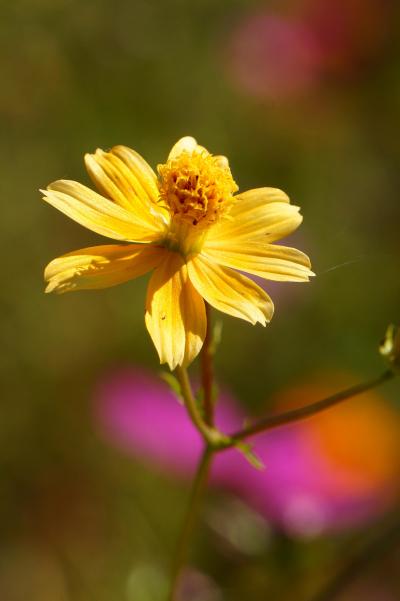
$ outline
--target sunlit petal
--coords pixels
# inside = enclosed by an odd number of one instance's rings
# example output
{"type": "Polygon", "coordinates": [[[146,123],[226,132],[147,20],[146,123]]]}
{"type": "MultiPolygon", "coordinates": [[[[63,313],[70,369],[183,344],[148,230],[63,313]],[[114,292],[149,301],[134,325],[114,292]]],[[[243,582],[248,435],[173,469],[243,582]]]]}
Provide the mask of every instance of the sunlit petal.
{"type": "Polygon", "coordinates": [[[69,253],[55,259],[48,264],[45,270],[45,279],[48,283],[46,292],[62,293],[75,290],[107,288],[130,280],[142,275],[157,266],[161,262],[165,249],[144,245],[128,244],[130,245],[105,245],[86,248],[69,253]]]}
{"type": "Polygon", "coordinates": [[[238,194],[235,197],[236,203],[233,209],[233,215],[236,211],[240,212],[243,205],[248,209],[254,209],[260,206],[271,203],[280,202],[290,203],[290,200],[287,194],[278,188],[265,187],[248,190],[238,194]]]}
{"type": "Polygon", "coordinates": [[[188,271],[190,279],[197,290],[209,304],[219,310],[235,317],[241,318],[253,324],[259,322],[264,326],[272,317],[274,308],[271,299],[261,288],[248,278],[230,269],[220,266],[201,255],[197,255],[188,261],[188,271]]]}
{"type": "Polygon", "coordinates": [[[119,240],[142,242],[150,242],[160,238],[160,227],[150,224],[131,212],[109,200],[78,182],[67,180],[59,180],[49,185],[47,191],[42,191],[44,195],[44,200],[83,226],[101,235],[119,240]]]}
{"type": "Polygon", "coordinates": [[[111,149],[110,153],[116,156],[123,161],[135,177],[140,183],[142,187],[146,192],[149,199],[155,203],[158,201],[159,193],[157,183],[157,177],[155,173],[148,163],[144,160],[142,156],[132,149],[122,145],[117,145],[111,149]]]}
{"type": "Polygon", "coordinates": [[[296,249],[278,245],[255,243],[246,243],[236,246],[231,245],[228,239],[225,244],[214,248],[210,245],[203,248],[202,254],[220,265],[236,269],[268,279],[278,281],[308,281],[310,277],[314,275],[310,268],[311,267],[309,258],[303,253],[296,249]]]}
{"type": "Polygon", "coordinates": [[[246,203],[240,203],[236,202],[233,208],[235,210],[228,214],[227,218],[218,222],[215,226],[210,229],[207,239],[212,246],[216,247],[220,244],[224,244],[228,240],[234,245],[257,238],[262,238],[264,242],[272,242],[282,239],[295,231],[302,221],[302,217],[299,212],[299,208],[293,205],[282,202],[276,202],[260,205],[254,208],[250,208],[246,203]]]}
{"type": "Polygon", "coordinates": [[[181,256],[177,253],[169,252],[155,271],[150,280],[148,288],[146,307],[146,325],[160,358],[160,363],[167,363],[172,371],[178,365],[187,365],[196,357],[202,346],[206,331],[206,318],[204,301],[188,279],[187,268],[181,256]]]}
{"type": "Polygon", "coordinates": [[[137,216],[144,221],[148,223],[150,227],[159,227],[161,232],[164,229],[165,219],[158,204],[151,199],[140,181],[132,170],[116,155],[111,152],[105,152],[98,148],[95,154],[85,154],[85,161],[89,175],[101,193],[137,216]]]}
{"type": "Polygon", "coordinates": [[[197,141],[193,137],[189,136],[185,136],[178,140],[178,141],[172,148],[168,156],[168,160],[177,158],[183,151],[190,153],[194,152],[197,148],[197,141]]]}

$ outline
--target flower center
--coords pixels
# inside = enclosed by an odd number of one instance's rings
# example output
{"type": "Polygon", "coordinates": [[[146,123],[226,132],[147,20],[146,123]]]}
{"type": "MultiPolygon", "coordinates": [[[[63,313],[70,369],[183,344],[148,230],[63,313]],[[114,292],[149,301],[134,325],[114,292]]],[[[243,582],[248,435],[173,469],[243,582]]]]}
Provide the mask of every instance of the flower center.
{"type": "Polygon", "coordinates": [[[164,164],[157,166],[160,177],[159,186],[161,200],[171,213],[173,222],[179,227],[179,223],[194,227],[198,230],[203,230],[214,223],[229,210],[234,193],[238,188],[233,179],[226,159],[222,157],[215,157],[205,152],[190,152],[184,151],[177,157],[169,160],[164,164]]]}

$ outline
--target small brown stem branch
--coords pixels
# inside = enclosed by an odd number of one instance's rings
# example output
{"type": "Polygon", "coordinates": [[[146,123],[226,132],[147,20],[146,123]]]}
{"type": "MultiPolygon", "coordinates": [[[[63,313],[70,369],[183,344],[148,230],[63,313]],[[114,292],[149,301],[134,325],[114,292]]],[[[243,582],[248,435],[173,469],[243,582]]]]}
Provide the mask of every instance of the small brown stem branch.
{"type": "Polygon", "coordinates": [[[205,422],[197,405],[197,402],[193,394],[188,374],[186,368],[182,367],[177,367],[175,372],[181,387],[181,392],[189,415],[193,423],[203,438],[207,445],[214,449],[216,449],[226,445],[230,441],[227,437],[212,426],[205,422]]]}
{"type": "Polygon", "coordinates": [[[214,422],[214,412],[213,385],[214,377],[212,355],[213,355],[212,346],[212,334],[211,311],[210,305],[206,303],[207,326],[206,335],[203,346],[201,356],[202,385],[204,396],[203,404],[204,410],[204,420],[208,425],[212,426],[214,422]]]}
{"type": "Polygon", "coordinates": [[[395,375],[394,371],[388,370],[379,376],[369,381],[351,387],[347,389],[334,394],[326,398],[306,406],[279,414],[266,417],[251,425],[244,429],[233,434],[229,437],[232,442],[231,447],[236,442],[273,428],[281,426],[312,416],[337,404],[360,394],[374,388],[388,380],[392,379],[395,375]]]}

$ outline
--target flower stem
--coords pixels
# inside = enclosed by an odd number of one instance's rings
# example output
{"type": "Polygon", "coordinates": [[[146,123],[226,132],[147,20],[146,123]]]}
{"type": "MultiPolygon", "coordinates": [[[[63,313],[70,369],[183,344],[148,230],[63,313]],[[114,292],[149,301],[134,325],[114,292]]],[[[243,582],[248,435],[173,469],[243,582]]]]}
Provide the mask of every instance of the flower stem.
{"type": "Polygon", "coordinates": [[[288,424],[314,415],[337,404],[342,401],[346,400],[372,389],[388,380],[392,379],[396,374],[391,370],[387,370],[377,377],[367,382],[356,385],[316,402],[306,406],[279,414],[265,417],[254,424],[229,436],[232,442],[231,447],[235,442],[276,427],[288,424]]]}
{"type": "Polygon", "coordinates": [[[214,449],[226,446],[229,440],[228,438],[212,426],[205,422],[198,407],[197,402],[193,394],[188,374],[187,369],[183,367],[177,367],[175,372],[181,387],[181,392],[189,415],[193,423],[202,436],[205,442],[214,449]]]}
{"type": "Polygon", "coordinates": [[[204,421],[211,426],[214,424],[214,410],[213,387],[214,374],[212,356],[212,335],[211,312],[211,306],[206,302],[207,330],[201,354],[202,388],[203,387],[204,398],[203,402],[204,412],[204,421]]]}
{"type": "Polygon", "coordinates": [[[213,450],[207,446],[204,451],[200,460],[193,483],[188,506],[182,529],[179,538],[173,562],[171,585],[168,601],[175,601],[175,596],[177,591],[177,587],[179,583],[179,577],[186,558],[188,546],[194,527],[196,520],[201,499],[202,493],[206,485],[210,466],[213,454],[213,450]]]}
{"type": "MultiPolygon", "coordinates": [[[[188,546],[197,516],[202,493],[206,485],[213,454],[221,445],[225,445],[227,440],[223,434],[213,428],[213,415],[210,410],[212,406],[212,388],[213,384],[211,363],[208,363],[203,375],[206,380],[205,395],[208,405],[207,421],[204,420],[193,393],[187,369],[183,367],[176,368],[176,374],[179,381],[183,398],[189,415],[194,425],[202,436],[205,447],[194,478],[187,511],[182,530],[178,542],[173,562],[171,585],[168,601],[174,601],[181,571],[184,564],[188,546]]],[[[205,351],[209,353],[210,337],[205,351]]],[[[211,361],[211,355],[205,361],[211,361]]]]}

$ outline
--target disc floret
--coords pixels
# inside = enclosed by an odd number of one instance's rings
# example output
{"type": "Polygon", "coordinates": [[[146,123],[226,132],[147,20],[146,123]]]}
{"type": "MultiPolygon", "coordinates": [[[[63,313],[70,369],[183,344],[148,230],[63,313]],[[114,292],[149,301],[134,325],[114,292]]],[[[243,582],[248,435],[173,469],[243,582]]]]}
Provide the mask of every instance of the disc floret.
{"type": "Polygon", "coordinates": [[[210,226],[217,221],[220,217],[228,212],[233,198],[233,194],[238,188],[232,177],[226,157],[213,156],[205,152],[190,152],[184,151],[178,157],[170,159],[164,164],[158,165],[160,195],[162,204],[171,212],[172,221],[193,226],[199,230],[210,226]]]}

